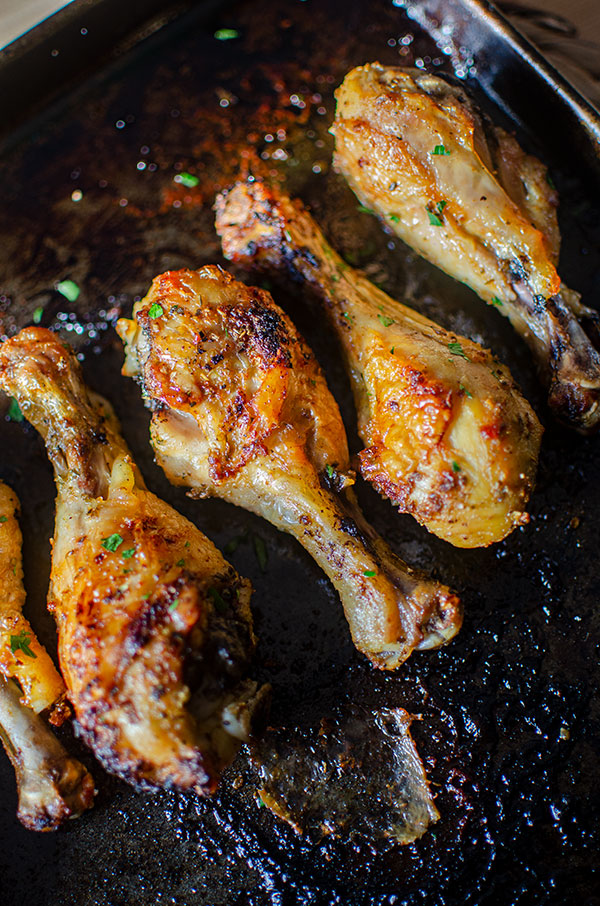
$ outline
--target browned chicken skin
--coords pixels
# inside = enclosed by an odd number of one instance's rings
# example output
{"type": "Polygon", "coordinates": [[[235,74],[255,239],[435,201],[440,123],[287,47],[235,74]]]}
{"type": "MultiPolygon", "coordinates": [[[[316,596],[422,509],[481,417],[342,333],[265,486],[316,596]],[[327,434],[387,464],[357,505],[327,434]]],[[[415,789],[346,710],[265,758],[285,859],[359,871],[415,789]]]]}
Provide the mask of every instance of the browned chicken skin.
{"type": "Polygon", "coordinates": [[[218,496],[255,512],[298,539],[324,569],[339,592],[356,646],[379,667],[394,668],[416,648],[434,647],[450,639],[461,625],[458,601],[446,588],[413,573],[365,523],[352,494],[346,436],[339,412],[315,358],[284,313],[275,304],[267,292],[240,284],[219,267],[209,266],[197,271],[168,272],[155,279],[147,296],[134,307],[134,321],[121,320],[117,328],[128,349],[124,373],[139,378],[145,397],[154,407],[151,432],[157,460],[172,482],[188,486],[196,496],[218,496]]]}
{"type": "MultiPolygon", "coordinates": [[[[63,682],[46,650],[38,641],[21,610],[25,600],[21,553],[22,537],[16,517],[18,502],[13,491],[0,481],[0,738],[15,769],[19,798],[17,816],[27,829],[41,831],[54,830],[67,819],[76,817],[93,804],[94,782],[86,768],[77,760],[69,755],[38,714],[61,702],[65,690],[63,682]]],[[[58,721],[65,710],[59,706],[58,721]]]]}
{"type": "Polygon", "coordinates": [[[335,164],[363,204],[373,210],[395,234],[430,261],[463,282],[507,317],[529,345],[549,386],[549,404],[559,419],[582,432],[595,431],[600,424],[600,357],[580,323],[584,319],[597,320],[597,313],[581,305],[579,295],[562,284],[556,269],[560,240],[556,217],[557,194],[547,181],[545,168],[535,157],[525,154],[512,136],[482,119],[462,87],[454,87],[441,78],[426,73],[373,63],[351,70],[336,93],[337,109],[332,131],[335,136],[335,164]]]}
{"type": "Polygon", "coordinates": [[[25,416],[42,434],[55,470],[58,495],[49,605],[58,623],[60,663],[82,736],[108,770],[141,787],[193,787],[201,793],[214,791],[222,768],[229,763],[260,711],[265,692],[244,677],[255,645],[249,606],[250,584],[227,563],[209,540],[192,524],[147,490],[107,403],[86,390],[73,352],[47,330],[30,327],[0,346],[0,385],[16,398],[25,416]]]}
{"type": "Polygon", "coordinates": [[[542,430],[534,413],[506,370],[476,343],[449,332],[386,295],[337,256],[304,206],[259,181],[244,181],[217,197],[217,227],[226,257],[238,261],[246,259],[266,269],[287,271],[294,279],[300,278],[316,291],[341,342],[353,388],[358,415],[358,428],[366,447],[360,454],[360,470],[379,492],[439,536],[461,548],[488,545],[505,537],[514,527],[528,520],[524,510],[534,482],[542,430]]]}

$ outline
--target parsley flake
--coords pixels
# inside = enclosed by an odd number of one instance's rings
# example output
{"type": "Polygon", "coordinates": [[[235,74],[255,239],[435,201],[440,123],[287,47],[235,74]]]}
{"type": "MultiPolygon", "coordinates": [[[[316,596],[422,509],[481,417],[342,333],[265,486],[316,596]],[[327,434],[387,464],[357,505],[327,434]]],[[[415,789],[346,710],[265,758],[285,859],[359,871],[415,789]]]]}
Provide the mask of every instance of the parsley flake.
{"type": "Polygon", "coordinates": [[[459,387],[465,394],[468,398],[473,398],[473,396],[471,392],[461,383],[459,383],[459,387]]]}
{"type": "Polygon", "coordinates": [[[177,567],[181,567],[185,566],[185,559],[183,558],[179,559],[176,564],[177,567]]]}
{"type": "Polygon", "coordinates": [[[361,203],[357,207],[357,211],[373,215],[376,214],[374,210],[366,206],[361,203]]]}
{"type": "Polygon", "coordinates": [[[0,524],[7,522],[8,518],[7,516],[3,515],[1,516],[0,517],[0,524]]]}
{"type": "Polygon", "coordinates": [[[43,314],[44,310],[43,306],[39,306],[35,308],[32,317],[33,322],[35,325],[39,325],[42,319],[43,314]]]}
{"type": "Polygon", "coordinates": [[[377,575],[376,570],[367,570],[362,574],[366,577],[370,577],[368,578],[374,577],[377,575]]]}
{"type": "Polygon", "coordinates": [[[468,361],[470,360],[462,348],[460,342],[448,342],[448,347],[452,355],[458,356],[463,358],[468,361]]]}
{"type": "Polygon", "coordinates": [[[164,314],[164,310],[162,306],[158,303],[153,303],[148,310],[148,314],[150,318],[155,319],[160,317],[164,314]]]}
{"type": "Polygon", "coordinates": [[[461,467],[460,466],[456,461],[452,461],[452,468],[454,472],[457,472],[461,471],[461,467]]]}
{"type": "Polygon", "coordinates": [[[175,182],[187,188],[193,188],[199,185],[199,178],[196,176],[186,171],[183,172],[176,174],[173,178],[175,182]]]}
{"type": "Polygon", "coordinates": [[[17,422],[22,422],[24,418],[23,414],[16,399],[12,398],[10,402],[7,414],[10,421],[17,422]]]}
{"type": "Polygon", "coordinates": [[[179,604],[179,598],[175,598],[173,602],[169,605],[168,610],[169,614],[170,613],[174,612],[177,608],[179,604]]]}
{"type": "Polygon", "coordinates": [[[135,555],[136,549],[137,548],[133,547],[123,551],[121,555],[123,559],[129,559],[135,555]]]}
{"type": "Polygon", "coordinates": [[[36,659],[37,655],[30,649],[31,635],[26,630],[22,630],[18,635],[10,635],[10,647],[13,654],[18,650],[20,650],[27,656],[36,659]]]}
{"type": "Polygon", "coordinates": [[[384,327],[388,327],[395,323],[394,319],[387,316],[386,315],[378,314],[377,316],[380,321],[384,327]]]}
{"type": "Polygon", "coordinates": [[[121,535],[117,533],[113,533],[113,534],[103,539],[101,543],[103,547],[107,550],[111,552],[115,552],[124,540],[121,535]]]}
{"type": "Polygon", "coordinates": [[[491,301],[492,305],[500,307],[504,305],[503,304],[501,300],[496,296],[494,296],[491,301]]]}
{"type": "Polygon", "coordinates": [[[227,610],[227,604],[220,593],[216,588],[212,586],[208,588],[208,593],[212,599],[218,612],[223,613],[227,610]]]}
{"type": "Polygon", "coordinates": [[[72,280],[69,279],[58,282],[55,286],[56,290],[70,302],[75,302],[80,294],[80,287],[72,280]]]}
{"type": "Polygon", "coordinates": [[[393,223],[399,223],[401,219],[399,215],[395,214],[390,214],[389,216],[389,220],[393,223]]]}
{"type": "Polygon", "coordinates": [[[325,468],[326,473],[329,478],[333,478],[335,474],[335,470],[333,466],[332,465],[328,463],[325,468]]]}
{"type": "Polygon", "coordinates": [[[268,552],[264,541],[259,535],[253,535],[253,543],[255,555],[260,568],[263,573],[266,572],[268,557],[268,552]]]}
{"type": "Polygon", "coordinates": [[[221,28],[214,32],[214,36],[217,40],[224,41],[231,40],[235,39],[239,37],[239,30],[232,28],[221,28]]]}
{"type": "Polygon", "coordinates": [[[430,225],[441,227],[443,224],[442,220],[434,213],[426,209],[430,225]]]}
{"type": "Polygon", "coordinates": [[[435,156],[446,156],[451,154],[451,150],[447,148],[442,144],[437,144],[434,148],[431,154],[435,156]]]}

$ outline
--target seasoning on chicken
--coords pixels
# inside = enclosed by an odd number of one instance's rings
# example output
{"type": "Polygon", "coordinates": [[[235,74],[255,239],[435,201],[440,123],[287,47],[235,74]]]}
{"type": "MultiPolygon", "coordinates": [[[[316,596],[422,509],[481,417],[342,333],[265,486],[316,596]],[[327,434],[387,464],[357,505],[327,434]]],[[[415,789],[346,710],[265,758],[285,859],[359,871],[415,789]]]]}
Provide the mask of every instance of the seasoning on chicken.
{"type": "Polygon", "coordinates": [[[557,193],[548,182],[546,168],[535,158],[526,154],[511,136],[482,117],[463,90],[434,75],[373,63],[353,69],[337,91],[337,111],[332,131],[335,136],[335,164],[362,203],[374,211],[396,235],[441,269],[471,287],[479,296],[505,314],[531,348],[549,388],[549,404],[559,419],[582,432],[595,431],[600,424],[600,356],[581,324],[597,321],[597,313],[581,305],[579,295],[562,284],[556,269],[560,239],[556,217],[557,193]]]}
{"type": "Polygon", "coordinates": [[[342,346],[358,412],[358,430],[366,447],[359,455],[361,474],[403,512],[410,513],[433,533],[459,547],[485,546],[500,540],[528,518],[524,510],[533,487],[542,430],[537,417],[503,366],[478,344],[449,332],[393,299],[369,282],[364,274],[349,267],[330,246],[305,207],[259,181],[242,181],[217,198],[217,227],[226,257],[238,261],[247,259],[264,269],[284,271],[306,283],[317,293],[342,346]]]}
{"type": "Polygon", "coordinates": [[[18,789],[18,818],[27,829],[41,831],[54,830],[68,818],[76,817],[93,804],[94,782],[86,768],[77,760],[69,755],[47,726],[40,714],[57,705],[56,723],[64,714],[62,700],[65,690],[63,682],[46,650],[38,641],[22,611],[25,598],[21,555],[22,537],[16,517],[18,502],[14,493],[0,481],[0,738],[15,769],[18,789]]]}
{"type": "Polygon", "coordinates": [[[433,648],[449,640],[461,625],[458,599],[440,584],[416,574],[397,558],[365,522],[353,496],[346,437],[340,414],[312,352],[267,292],[239,283],[217,266],[208,266],[199,270],[168,272],[156,278],[147,296],[134,306],[134,320],[121,320],[116,327],[128,350],[123,373],[139,378],[144,396],[153,408],[151,433],[157,460],[171,481],[189,487],[193,496],[217,496],[255,512],[298,539],[324,570],[340,594],[355,645],[378,667],[394,669],[416,648],[433,648]]]}
{"type": "Polygon", "coordinates": [[[24,415],[41,432],[54,468],[58,491],[49,604],[57,619],[60,663],[81,735],[107,769],[139,787],[193,787],[200,793],[214,791],[220,774],[261,715],[267,690],[245,678],[255,644],[249,607],[250,583],[239,577],[210,541],[193,525],[148,490],[118,430],[117,422],[107,402],[86,390],[74,353],[48,331],[30,327],[0,346],[0,385],[17,400],[24,415]]]}

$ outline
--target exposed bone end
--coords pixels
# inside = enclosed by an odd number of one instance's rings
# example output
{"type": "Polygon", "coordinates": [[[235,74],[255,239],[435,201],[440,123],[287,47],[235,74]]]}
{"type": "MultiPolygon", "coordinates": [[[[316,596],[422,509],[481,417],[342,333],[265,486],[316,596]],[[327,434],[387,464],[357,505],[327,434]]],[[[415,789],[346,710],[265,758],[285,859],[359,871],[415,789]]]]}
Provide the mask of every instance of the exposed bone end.
{"type": "Polygon", "coordinates": [[[94,780],[84,766],[68,754],[40,717],[21,703],[18,688],[12,681],[6,681],[0,678],[0,736],[16,773],[19,801],[17,815],[22,824],[30,830],[45,831],[56,830],[66,819],[76,817],[92,806],[94,795],[94,780]]]}

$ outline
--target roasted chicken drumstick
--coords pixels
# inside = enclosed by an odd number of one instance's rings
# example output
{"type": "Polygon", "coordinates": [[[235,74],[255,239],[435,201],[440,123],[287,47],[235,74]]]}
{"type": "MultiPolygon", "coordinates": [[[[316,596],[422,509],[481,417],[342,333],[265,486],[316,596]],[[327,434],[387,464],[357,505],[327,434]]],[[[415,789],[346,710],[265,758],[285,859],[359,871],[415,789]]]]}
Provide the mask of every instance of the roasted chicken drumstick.
{"type": "Polygon", "coordinates": [[[22,612],[25,597],[21,553],[22,537],[16,517],[18,503],[15,494],[0,481],[0,737],[16,772],[19,801],[17,815],[22,824],[30,830],[55,830],[65,819],[77,816],[93,804],[94,783],[90,774],[80,762],[69,755],[38,714],[58,703],[60,716],[60,703],[65,690],[63,682],[46,650],[38,641],[22,612]]]}
{"type": "Polygon", "coordinates": [[[435,75],[373,63],[351,70],[336,93],[337,109],[332,131],[335,136],[335,164],[363,204],[372,209],[394,233],[430,261],[469,286],[483,299],[497,306],[529,344],[549,385],[549,404],[561,420],[582,432],[596,430],[600,424],[600,356],[582,327],[582,321],[597,321],[598,314],[580,304],[579,295],[562,284],[556,269],[560,239],[556,217],[557,194],[547,180],[546,168],[535,157],[525,154],[515,139],[480,115],[463,90],[435,75]]]}
{"type": "Polygon", "coordinates": [[[259,181],[242,181],[217,198],[217,227],[226,257],[237,261],[247,259],[267,269],[287,271],[293,278],[306,281],[317,293],[341,342],[354,392],[360,435],[366,446],[359,456],[362,475],[403,512],[408,512],[438,536],[460,547],[484,546],[501,539],[528,518],[524,510],[534,481],[541,436],[539,421],[507,371],[476,343],[451,333],[393,299],[369,282],[364,274],[349,267],[328,244],[316,223],[303,206],[259,181]]]}
{"type": "Polygon", "coordinates": [[[436,647],[454,635],[461,623],[457,599],[444,587],[413,573],[365,523],[352,495],[346,436],[339,412],[315,358],[291,323],[266,292],[240,284],[219,267],[208,266],[196,271],[167,272],[154,280],[148,296],[134,306],[134,320],[120,320],[117,328],[128,349],[123,373],[139,378],[144,395],[153,407],[152,438],[157,460],[172,482],[190,487],[196,496],[218,496],[257,513],[298,539],[327,573],[340,595],[355,644],[379,668],[395,668],[416,648],[436,647]]]}
{"type": "Polygon", "coordinates": [[[58,491],[49,604],[58,624],[60,662],[81,735],[107,769],[140,787],[194,787],[199,793],[214,791],[221,769],[231,760],[265,697],[245,676],[255,643],[249,606],[250,588],[197,528],[147,490],[107,403],[86,390],[74,354],[46,329],[28,328],[0,347],[0,386],[16,398],[25,416],[43,435],[53,465],[58,491]]]}

